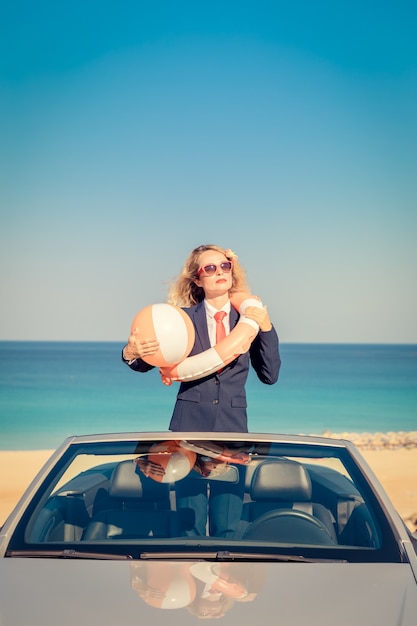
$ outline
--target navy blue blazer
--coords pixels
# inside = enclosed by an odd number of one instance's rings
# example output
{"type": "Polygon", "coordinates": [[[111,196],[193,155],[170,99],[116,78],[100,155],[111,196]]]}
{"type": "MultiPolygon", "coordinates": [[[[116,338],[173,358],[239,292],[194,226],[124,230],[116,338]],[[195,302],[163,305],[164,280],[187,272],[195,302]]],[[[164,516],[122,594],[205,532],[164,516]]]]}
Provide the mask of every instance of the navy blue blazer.
{"type": "MultiPolygon", "coordinates": [[[[248,432],[247,415],[247,404],[245,386],[251,364],[261,382],[270,385],[277,382],[281,363],[278,336],[274,328],[266,332],[260,331],[254,339],[248,352],[241,355],[219,372],[194,381],[181,382],[169,428],[174,431],[248,432]]],[[[195,342],[189,357],[211,348],[208,332],[204,302],[183,310],[190,316],[195,328],[195,342]]],[[[134,370],[144,372],[153,368],[142,360],[138,359],[129,365],[134,370]]],[[[239,318],[237,311],[232,306],[230,316],[230,329],[234,328],[239,318]]]]}

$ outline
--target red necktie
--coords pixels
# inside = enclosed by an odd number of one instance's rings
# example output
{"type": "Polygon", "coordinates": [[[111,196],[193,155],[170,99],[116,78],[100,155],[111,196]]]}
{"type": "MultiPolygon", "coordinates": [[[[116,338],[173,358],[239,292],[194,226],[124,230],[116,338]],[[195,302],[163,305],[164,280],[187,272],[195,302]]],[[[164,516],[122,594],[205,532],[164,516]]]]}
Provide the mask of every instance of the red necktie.
{"type": "Polygon", "coordinates": [[[226,337],[226,332],[223,320],[226,315],[226,311],[219,311],[214,315],[214,319],[216,320],[216,344],[217,344],[223,339],[226,337]]]}

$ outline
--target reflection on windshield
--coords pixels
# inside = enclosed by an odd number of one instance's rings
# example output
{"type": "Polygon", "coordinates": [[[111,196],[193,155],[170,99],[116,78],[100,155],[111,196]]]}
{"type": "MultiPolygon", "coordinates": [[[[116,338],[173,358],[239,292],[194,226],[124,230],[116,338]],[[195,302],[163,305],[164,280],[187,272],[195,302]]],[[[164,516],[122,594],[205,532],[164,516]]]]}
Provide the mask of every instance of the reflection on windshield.
{"type": "Polygon", "coordinates": [[[230,449],[223,445],[207,441],[198,441],[191,442],[183,440],[172,440],[153,444],[150,448],[148,453],[137,457],[136,462],[144,475],[160,482],[171,482],[183,479],[193,470],[206,478],[213,477],[226,473],[230,463],[246,465],[250,463],[250,456],[246,451],[230,449]]]}
{"type": "Polygon", "coordinates": [[[195,563],[183,562],[154,562],[135,562],[130,565],[132,588],[145,603],[155,608],[164,610],[183,609],[200,619],[219,618],[224,616],[233,606],[237,602],[252,602],[261,590],[265,579],[266,565],[262,563],[222,563],[200,562],[195,563]]]}

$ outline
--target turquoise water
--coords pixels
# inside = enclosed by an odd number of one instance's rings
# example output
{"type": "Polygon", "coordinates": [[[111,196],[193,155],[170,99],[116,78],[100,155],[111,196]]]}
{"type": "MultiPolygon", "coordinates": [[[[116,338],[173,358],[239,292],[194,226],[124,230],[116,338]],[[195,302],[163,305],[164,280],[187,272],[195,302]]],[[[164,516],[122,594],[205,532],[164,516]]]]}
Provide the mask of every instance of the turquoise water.
{"type": "MultiPolygon", "coordinates": [[[[117,343],[0,342],[0,450],[55,448],[67,435],[128,430],[167,430],[178,386],[175,382],[169,389],[162,385],[157,369],[145,374],[134,373],[120,361],[121,344],[117,343]]],[[[249,426],[251,431],[298,433],[321,433],[327,430],[335,432],[377,432],[417,430],[417,345],[334,345],[282,344],[281,349],[282,365],[279,383],[271,387],[262,385],[252,372],[247,383],[249,426]]]]}

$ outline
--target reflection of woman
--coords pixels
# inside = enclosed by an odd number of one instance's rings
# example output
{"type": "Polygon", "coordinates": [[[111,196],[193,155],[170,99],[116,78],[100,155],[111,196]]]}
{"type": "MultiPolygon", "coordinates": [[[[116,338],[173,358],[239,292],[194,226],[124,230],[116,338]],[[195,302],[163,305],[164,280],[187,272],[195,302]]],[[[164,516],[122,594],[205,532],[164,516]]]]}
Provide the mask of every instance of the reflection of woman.
{"type": "Polygon", "coordinates": [[[193,615],[201,619],[222,617],[232,608],[235,602],[252,602],[264,585],[265,571],[265,563],[223,563],[201,562],[190,563],[178,562],[159,562],[151,561],[131,563],[130,567],[131,587],[146,604],[159,609],[168,610],[185,608],[193,615]]]}
{"type": "MultiPolygon", "coordinates": [[[[227,538],[234,536],[241,514],[245,480],[245,465],[249,463],[250,457],[246,452],[229,450],[223,447],[217,458],[192,452],[195,458],[193,467],[188,469],[184,477],[182,459],[177,456],[183,442],[170,441],[170,451],[162,454],[159,463],[157,454],[148,454],[137,457],[135,461],[142,473],[158,482],[165,482],[168,473],[168,482],[175,481],[176,505],[181,521],[181,533],[185,536],[204,536],[208,525],[208,535],[227,538]],[[223,481],[221,477],[228,469],[231,463],[236,465],[236,482],[223,481]],[[168,472],[166,468],[173,463],[168,472]],[[175,465],[180,461],[177,470],[175,465]]],[[[219,446],[212,442],[203,442],[209,455],[219,446]]]]}
{"type": "MultiPolygon", "coordinates": [[[[278,336],[270,321],[266,308],[247,307],[245,315],[258,323],[260,330],[247,353],[241,355],[218,372],[197,380],[181,383],[169,429],[176,431],[203,431],[248,432],[245,385],[251,363],[260,381],[265,384],[273,384],[278,380],[280,361],[278,336]]],[[[235,291],[248,290],[245,274],[234,253],[214,245],[203,245],[193,250],[186,260],[180,276],[170,291],[170,303],[183,307],[195,326],[195,344],[189,356],[203,352],[216,344],[216,323],[214,317],[217,311],[225,311],[223,322],[226,334],[238,323],[239,315],[231,306],[229,294],[235,291]]],[[[123,351],[123,359],[133,370],[145,372],[153,368],[142,359],[157,352],[159,345],[155,339],[139,340],[134,329],[123,351]]]]}
{"type": "Polygon", "coordinates": [[[235,463],[239,465],[248,465],[251,459],[250,455],[244,450],[233,450],[215,442],[203,441],[171,440],[150,446],[149,454],[142,454],[134,460],[143,474],[159,482],[170,482],[171,479],[177,481],[185,477],[192,469],[200,475],[207,478],[222,475],[228,471],[229,463],[235,463]],[[168,466],[170,471],[166,472],[168,466]]]}

